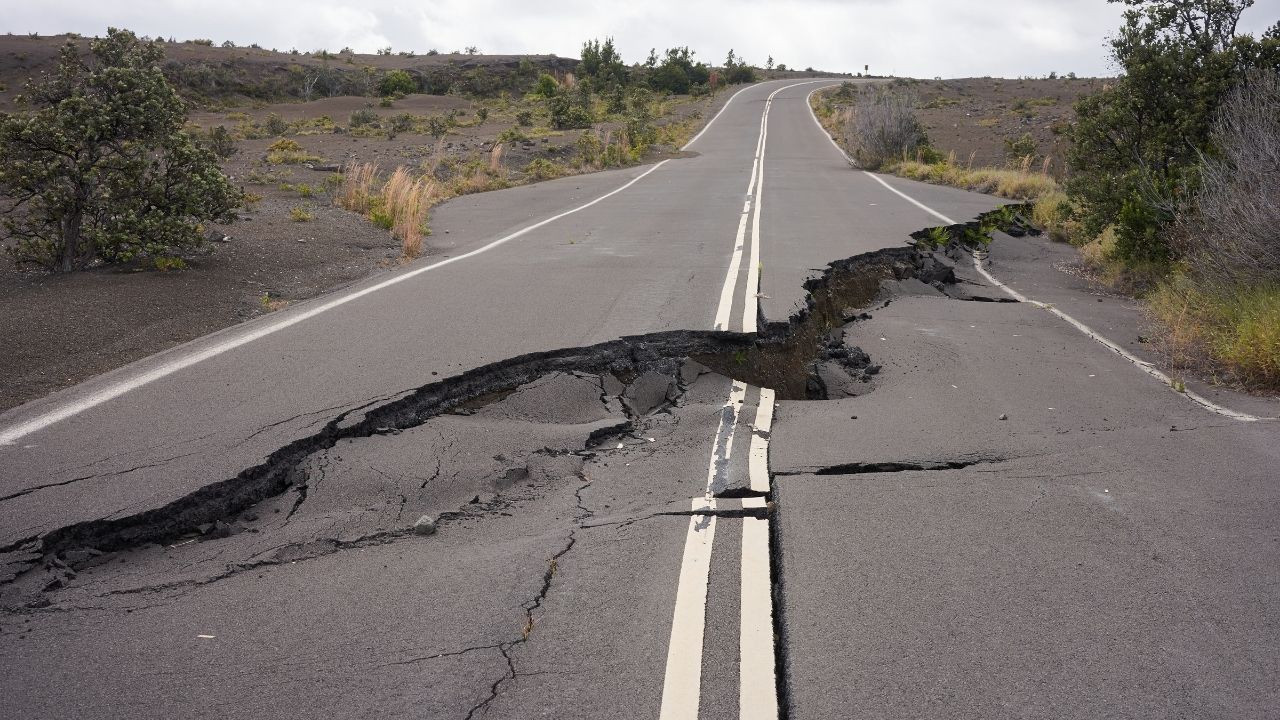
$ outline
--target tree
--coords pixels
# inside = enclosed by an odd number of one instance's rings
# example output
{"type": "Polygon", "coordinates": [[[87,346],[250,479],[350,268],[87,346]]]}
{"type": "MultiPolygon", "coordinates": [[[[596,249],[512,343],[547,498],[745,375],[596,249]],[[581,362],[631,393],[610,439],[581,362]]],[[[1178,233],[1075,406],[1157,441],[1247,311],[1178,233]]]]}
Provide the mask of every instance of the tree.
{"type": "Polygon", "coordinates": [[[35,111],[0,116],[0,207],[5,231],[15,241],[17,257],[65,272],[84,267],[96,259],[123,262],[139,256],[159,257],[201,242],[200,221],[227,220],[242,198],[218,168],[214,154],[183,130],[187,106],[167,82],[159,66],[163,53],[154,43],[141,41],[131,32],[111,28],[105,38],[90,42],[91,63],[82,59],[74,42],[63,47],[56,70],[28,82],[21,100],[35,111]]]}
{"type": "Polygon", "coordinates": [[[774,70],[775,62],[772,55],[768,55],[766,62],[766,70],[774,70]]]}
{"type": "Polygon", "coordinates": [[[1280,22],[1259,39],[1235,33],[1241,14],[1253,4],[1253,0],[1108,0],[1126,4],[1125,24],[1111,41],[1113,57],[1125,72],[1110,89],[1077,101],[1068,159],[1074,171],[1067,188],[1079,210],[1085,232],[1096,234],[1109,225],[1115,227],[1118,254],[1124,259],[1162,262],[1171,257],[1166,231],[1183,199],[1196,189],[1196,168],[1202,155],[1213,152],[1210,134],[1213,118],[1225,94],[1253,68],[1280,69],[1280,22]]]}
{"type": "Polygon", "coordinates": [[[614,45],[612,37],[607,37],[603,43],[598,40],[587,41],[582,47],[579,71],[582,76],[591,79],[601,88],[625,85],[627,80],[626,68],[614,45]]]}
{"type": "Polygon", "coordinates": [[[693,61],[694,52],[687,47],[666,49],[666,55],[661,64],[649,75],[649,82],[653,89],[675,94],[687,94],[692,86],[708,83],[710,72],[705,64],[693,61]]]}
{"type": "Polygon", "coordinates": [[[725,66],[725,81],[731,84],[755,82],[755,71],[746,61],[736,56],[735,51],[731,48],[727,55],[725,66]]]}

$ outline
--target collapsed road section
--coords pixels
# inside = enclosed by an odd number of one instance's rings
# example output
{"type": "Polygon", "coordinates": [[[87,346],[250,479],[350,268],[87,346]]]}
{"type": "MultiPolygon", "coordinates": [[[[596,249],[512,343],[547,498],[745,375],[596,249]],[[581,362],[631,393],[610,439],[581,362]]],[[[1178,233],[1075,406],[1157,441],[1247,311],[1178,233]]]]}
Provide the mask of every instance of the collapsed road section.
{"type": "MultiPolygon", "coordinates": [[[[64,702],[45,692],[41,669],[71,656],[70,642],[93,646],[90,656],[149,713],[235,689],[250,703],[262,701],[229,662],[174,697],[158,698],[141,668],[189,665],[206,642],[236,638],[235,655],[253,667],[284,662],[300,688],[335,660],[379,704],[409,678],[434,677],[432,690],[407,694],[431,712],[507,716],[555,689],[557,672],[591,678],[583,687],[623,686],[628,673],[669,679],[680,616],[671,612],[671,580],[683,576],[692,536],[707,564],[694,580],[698,659],[696,675],[712,667],[683,713],[748,702],[767,715],[785,707],[786,682],[773,683],[773,663],[751,669],[761,656],[785,655],[785,625],[777,623],[777,535],[767,522],[777,511],[768,477],[768,442],[773,403],[856,396],[873,389],[879,368],[865,351],[844,342],[844,329],[904,292],[957,293],[956,242],[945,248],[908,247],[870,253],[833,264],[809,284],[805,310],[758,333],[667,332],[509,359],[427,385],[394,400],[340,414],[314,434],[278,449],[265,462],[166,505],[115,519],[72,524],[5,547],[4,624],[9,665],[24,669],[9,680],[28,685],[35,715],[64,702]],[[306,616],[343,624],[337,637],[289,624],[306,616]],[[156,656],[136,667],[113,660],[121,650],[156,656]],[[746,676],[752,672],[769,675],[769,705],[746,676]],[[706,472],[690,472],[711,437],[716,438],[706,472]],[[747,566],[764,559],[765,592],[747,566]],[[617,637],[657,637],[626,650],[617,637]],[[723,529],[714,547],[703,532],[719,521],[723,529]],[[580,657],[589,640],[609,651],[580,657]]],[[[301,706],[303,715],[358,700],[320,692],[301,706]]],[[[104,711],[111,706],[72,696],[64,701],[104,711]]],[[[577,697],[579,715],[599,716],[577,697]]]]}

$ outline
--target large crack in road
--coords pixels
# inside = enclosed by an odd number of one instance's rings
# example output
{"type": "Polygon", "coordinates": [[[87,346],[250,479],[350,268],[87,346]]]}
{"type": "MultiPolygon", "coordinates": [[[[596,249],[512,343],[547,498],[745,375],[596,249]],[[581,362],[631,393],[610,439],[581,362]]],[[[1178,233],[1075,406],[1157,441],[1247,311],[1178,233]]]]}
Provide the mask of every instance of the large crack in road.
{"type": "MultiPolygon", "coordinates": [[[[575,516],[561,547],[549,557],[537,596],[522,605],[523,629],[516,637],[466,648],[498,651],[507,667],[466,715],[483,715],[518,673],[513,649],[531,639],[562,558],[575,548],[578,531],[609,527],[619,530],[659,518],[694,515],[765,519],[771,517],[768,540],[779,709],[789,707],[779,511],[772,492],[764,493],[760,507],[723,501],[701,509],[672,504],[615,507],[603,517],[583,500],[592,470],[607,467],[611,451],[644,456],[657,436],[674,434],[682,420],[679,410],[700,378],[720,378],[775,390],[780,400],[844,398],[868,392],[879,369],[863,349],[845,344],[844,327],[871,317],[867,309],[903,294],[933,293],[959,300],[978,300],[955,274],[956,260],[973,238],[972,223],[918,236],[913,246],[876,251],[838,261],[807,282],[804,308],[784,322],[762,324],[758,334],[711,331],[662,332],[511,358],[420,387],[393,400],[378,400],[339,414],[313,434],[279,448],[258,465],[157,508],[125,517],[71,524],[1,549],[10,577],[0,579],[0,603],[11,614],[86,609],[112,597],[161,594],[166,600],[246,572],[399,541],[415,536],[412,520],[429,509],[441,529],[491,515],[509,515],[523,502],[574,478],[575,516]],[[168,557],[169,548],[210,547],[194,560],[168,557]],[[381,454],[405,458],[399,465],[378,465],[381,454]],[[494,430],[501,424],[521,426],[513,435],[494,430]],[[130,575],[135,557],[149,570],[130,575]],[[240,537],[226,548],[217,542],[240,537]],[[76,580],[87,569],[94,578],[76,580]]],[[[818,475],[932,469],[920,464],[852,463],[817,470],[818,475]]],[[[1021,225],[1016,214],[998,210],[974,222],[984,233],[1021,225]]],[[[721,498],[760,496],[742,484],[715,489],[721,498]]],[[[1000,460],[968,458],[938,463],[939,468],[1000,460]]],[[[452,652],[421,656],[398,664],[451,656],[452,652]]]]}
{"type": "MultiPolygon", "coordinates": [[[[65,574],[80,565],[100,563],[102,554],[126,552],[149,545],[217,539],[237,530],[236,523],[257,514],[252,509],[291,492],[296,494],[284,517],[287,525],[326,473],[327,452],[342,444],[403,433],[445,414],[465,415],[510,397],[517,389],[558,374],[593,377],[599,388],[599,401],[620,411],[617,421],[591,428],[583,444],[589,449],[612,437],[632,431],[656,411],[680,398],[690,367],[706,368],[733,379],[776,390],[779,399],[819,399],[857,395],[879,369],[862,349],[844,345],[842,326],[870,317],[866,310],[874,300],[915,284],[958,299],[972,299],[958,283],[954,270],[960,250],[997,230],[1027,231],[1018,206],[1007,206],[964,224],[914,233],[914,245],[866,253],[831,263],[821,275],[807,281],[805,306],[786,321],[767,323],[757,335],[720,331],[671,331],[628,337],[594,345],[527,354],[499,361],[423,386],[392,401],[358,407],[335,416],[317,432],[281,447],[259,464],[160,507],[125,517],[76,523],[0,548],[0,555],[8,555],[9,578],[3,579],[5,605],[29,604],[31,587],[58,589],[65,574]],[[43,575],[39,582],[28,579],[33,573],[43,575]]],[[[410,529],[391,526],[331,544],[333,549],[396,538],[410,529]]],[[[417,486],[424,490],[440,473],[440,454],[422,464],[436,469],[417,486]]]]}

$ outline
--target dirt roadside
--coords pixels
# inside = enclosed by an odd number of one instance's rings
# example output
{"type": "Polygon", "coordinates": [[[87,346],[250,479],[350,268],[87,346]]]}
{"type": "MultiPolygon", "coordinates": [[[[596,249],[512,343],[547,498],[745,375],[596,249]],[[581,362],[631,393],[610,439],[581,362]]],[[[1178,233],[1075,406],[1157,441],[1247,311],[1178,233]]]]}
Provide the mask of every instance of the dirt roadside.
{"type": "MultiPolygon", "coordinates": [[[[313,168],[302,164],[271,165],[263,160],[274,137],[237,140],[237,153],[222,163],[234,183],[262,198],[233,224],[208,228],[217,241],[186,257],[186,270],[165,272],[139,268],[103,267],[63,276],[17,266],[8,255],[0,255],[0,371],[0,412],[150,355],[279,308],[283,304],[311,298],[397,266],[401,244],[365,218],[334,206],[322,189],[333,165],[350,161],[373,162],[388,171],[402,164],[419,169],[428,161],[461,163],[485,157],[503,132],[515,127],[516,105],[502,111],[491,101],[473,101],[455,96],[412,95],[396,100],[389,109],[366,97],[337,97],[302,103],[259,104],[251,108],[193,113],[190,121],[200,128],[262,122],[273,112],[292,124],[326,117],[344,125],[353,111],[366,109],[383,118],[402,113],[418,117],[454,113],[459,123],[440,139],[419,132],[379,133],[292,132],[288,135],[318,159],[313,168]],[[290,221],[290,212],[302,207],[314,218],[305,222],[290,221]],[[480,107],[491,108],[485,122],[477,122],[480,107]]],[[[527,127],[523,138],[504,144],[503,173],[512,185],[534,180],[521,170],[533,158],[567,161],[582,131],[553,131],[527,127]]],[[[726,88],[709,98],[673,97],[658,124],[680,124],[691,133],[715,113],[737,88],[726,88]]],[[[671,155],[673,147],[654,147],[650,159],[671,155]]],[[[602,122],[594,131],[605,136],[614,129],[602,122]]],[[[434,252],[427,237],[425,255],[434,252]]]]}

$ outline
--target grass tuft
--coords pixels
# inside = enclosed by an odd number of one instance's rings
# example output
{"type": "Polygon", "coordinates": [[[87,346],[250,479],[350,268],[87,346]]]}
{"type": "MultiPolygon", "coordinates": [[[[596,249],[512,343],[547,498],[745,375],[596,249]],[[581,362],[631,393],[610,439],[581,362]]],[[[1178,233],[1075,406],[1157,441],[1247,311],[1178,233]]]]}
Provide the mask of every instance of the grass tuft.
{"type": "Polygon", "coordinates": [[[428,211],[437,192],[437,184],[425,177],[414,179],[404,167],[399,167],[388,180],[382,191],[381,206],[391,224],[390,233],[402,242],[402,254],[405,259],[415,259],[421,252],[428,211]]]}
{"type": "Polygon", "coordinates": [[[908,160],[894,163],[885,168],[896,175],[925,182],[946,185],[1023,201],[1033,201],[1051,193],[1060,193],[1058,183],[1049,175],[1031,171],[1025,162],[1017,169],[980,168],[970,169],[948,162],[926,163],[908,160]]]}
{"type": "Polygon", "coordinates": [[[323,158],[308,153],[298,142],[291,139],[285,138],[272,143],[269,147],[266,158],[267,162],[274,165],[287,164],[299,164],[319,161],[323,158]]]}
{"type": "Polygon", "coordinates": [[[1266,283],[1249,286],[1236,284],[1213,288],[1197,282],[1185,275],[1177,275],[1161,284],[1148,296],[1150,312],[1164,328],[1161,344],[1175,369],[1206,369],[1248,389],[1272,391],[1280,390],[1280,284],[1266,283]]]}
{"type": "Polygon", "coordinates": [[[374,194],[372,188],[377,178],[378,172],[376,165],[369,163],[357,163],[353,161],[344,168],[342,180],[338,193],[335,199],[335,203],[346,210],[363,214],[369,211],[374,194]]]}

